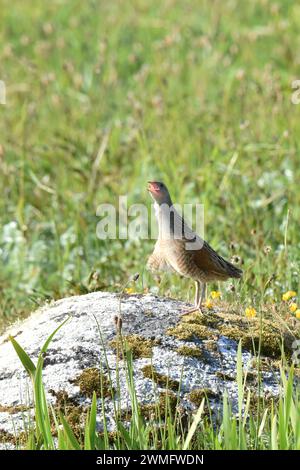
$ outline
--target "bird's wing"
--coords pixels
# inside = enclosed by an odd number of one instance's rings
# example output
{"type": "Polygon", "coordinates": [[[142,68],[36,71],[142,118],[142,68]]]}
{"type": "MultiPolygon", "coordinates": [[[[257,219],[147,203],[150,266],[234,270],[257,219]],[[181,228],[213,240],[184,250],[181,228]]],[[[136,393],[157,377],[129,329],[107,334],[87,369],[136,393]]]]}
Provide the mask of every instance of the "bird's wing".
{"type": "Polygon", "coordinates": [[[170,212],[170,223],[171,231],[177,239],[181,239],[185,241],[190,241],[195,243],[196,239],[201,240],[198,236],[191,228],[186,221],[177,211],[173,206],[170,212]]]}
{"type": "Polygon", "coordinates": [[[185,219],[181,217],[176,210],[174,210],[171,219],[171,225],[175,238],[182,240],[185,244],[185,249],[194,251],[199,250],[204,246],[205,241],[195,232],[192,229],[189,225],[185,220],[185,219]]]}
{"type": "Polygon", "coordinates": [[[173,226],[177,231],[177,232],[182,234],[182,240],[185,244],[185,249],[192,252],[192,256],[196,265],[204,272],[223,281],[229,277],[238,278],[242,277],[242,270],[232,264],[219,255],[208,243],[196,234],[179,214],[174,210],[174,217],[173,226]]]}
{"type": "Polygon", "coordinates": [[[194,261],[199,268],[205,272],[210,273],[220,279],[220,280],[230,278],[228,277],[239,278],[242,276],[242,271],[231,263],[226,260],[217,253],[208,243],[204,241],[203,246],[200,250],[195,250],[194,255],[194,261]]]}

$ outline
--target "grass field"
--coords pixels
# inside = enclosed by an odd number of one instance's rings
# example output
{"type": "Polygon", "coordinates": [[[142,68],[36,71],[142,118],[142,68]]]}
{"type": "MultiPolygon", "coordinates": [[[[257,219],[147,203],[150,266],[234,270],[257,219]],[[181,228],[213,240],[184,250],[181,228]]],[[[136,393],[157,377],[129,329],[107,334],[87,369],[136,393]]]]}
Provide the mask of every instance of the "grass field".
{"type": "MultiPolygon", "coordinates": [[[[7,86],[7,105],[0,105],[0,176],[2,191],[0,202],[1,228],[0,310],[2,326],[31,310],[46,298],[55,298],[103,286],[113,291],[135,271],[143,272],[146,257],[151,252],[153,241],[99,241],[96,236],[96,207],[103,202],[116,203],[119,195],[128,195],[129,203],[150,203],[145,187],[147,179],[159,178],[166,182],[177,202],[199,202],[205,205],[206,238],[226,257],[237,255],[242,259],[245,276],[236,293],[223,292],[223,298],[257,306],[268,301],[278,302],[286,289],[299,289],[300,238],[299,227],[300,210],[298,137],[300,130],[300,107],[291,103],[292,81],[296,79],[300,64],[299,45],[300,6],[291,1],[234,1],[91,1],[15,2],[13,9],[7,0],[3,0],[1,11],[0,77],[7,86]],[[89,286],[88,277],[95,269],[99,274],[99,281],[89,286]],[[107,144],[100,163],[97,157],[99,149],[107,144]]],[[[193,297],[188,282],[166,276],[160,287],[161,293],[186,299],[193,297]]],[[[153,280],[144,273],[140,280],[139,289],[154,286],[153,280]]]]}

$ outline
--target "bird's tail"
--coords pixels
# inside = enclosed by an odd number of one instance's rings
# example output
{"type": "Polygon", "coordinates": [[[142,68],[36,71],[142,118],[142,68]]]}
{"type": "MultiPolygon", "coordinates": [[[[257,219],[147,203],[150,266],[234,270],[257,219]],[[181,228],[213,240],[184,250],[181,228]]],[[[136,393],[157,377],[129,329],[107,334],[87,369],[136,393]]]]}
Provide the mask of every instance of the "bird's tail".
{"type": "Polygon", "coordinates": [[[228,261],[226,261],[226,270],[229,276],[229,277],[234,278],[241,278],[243,274],[243,271],[239,268],[228,261]]]}

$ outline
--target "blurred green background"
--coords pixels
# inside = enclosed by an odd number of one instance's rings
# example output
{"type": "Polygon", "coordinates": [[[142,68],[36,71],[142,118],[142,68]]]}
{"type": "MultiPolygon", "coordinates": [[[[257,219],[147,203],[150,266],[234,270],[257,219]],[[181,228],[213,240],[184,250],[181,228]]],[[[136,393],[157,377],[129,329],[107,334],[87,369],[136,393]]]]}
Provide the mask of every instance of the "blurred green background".
{"type": "Polygon", "coordinates": [[[144,272],[145,262],[152,249],[153,241],[99,241],[96,236],[96,207],[105,202],[116,204],[118,196],[127,194],[129,203],[151,203],[145,187],[147,179],[165,180],[176,202],[199,202],[205,205],[205,237],[220,253],[243,264],[245,276],[234,292],[222,287],[223,299],[243,305],[278,301],[283,290],[290,288],[297,290],[299,283],[300,241],[299,224],[300,215],[299,164],[300,107],[291,103],[292,81],[300,77],[300,3],[292,1],[183,0],[85,1],[1,1],[0,79],[7,85],[7,105],[0,105],[0,327],[32,310],[47,299],[100,289],[119,290],[132,273],[142,273],[135,289],[141,293],[145,288],[187,300],[193,298],[192,283],[169,275],[164,276],[160,285],[144,272]],[[97,157],[102,146],[105,150],[101,159],[97,157]]]}

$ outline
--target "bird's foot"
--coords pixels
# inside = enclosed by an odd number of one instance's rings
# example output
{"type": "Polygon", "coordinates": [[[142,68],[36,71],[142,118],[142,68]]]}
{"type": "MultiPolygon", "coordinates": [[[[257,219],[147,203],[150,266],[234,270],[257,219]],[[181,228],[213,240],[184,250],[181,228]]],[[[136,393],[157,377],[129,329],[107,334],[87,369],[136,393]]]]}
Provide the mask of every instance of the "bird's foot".
{"type": "Polygon", "coordinates": [[[199,312],[200,314],[203,313],[201,307],[199,306],[195,306],[187,310],[183,310],[181,314],[181,316],[189,315],[190,314],[195,312],[199,312]]]}

